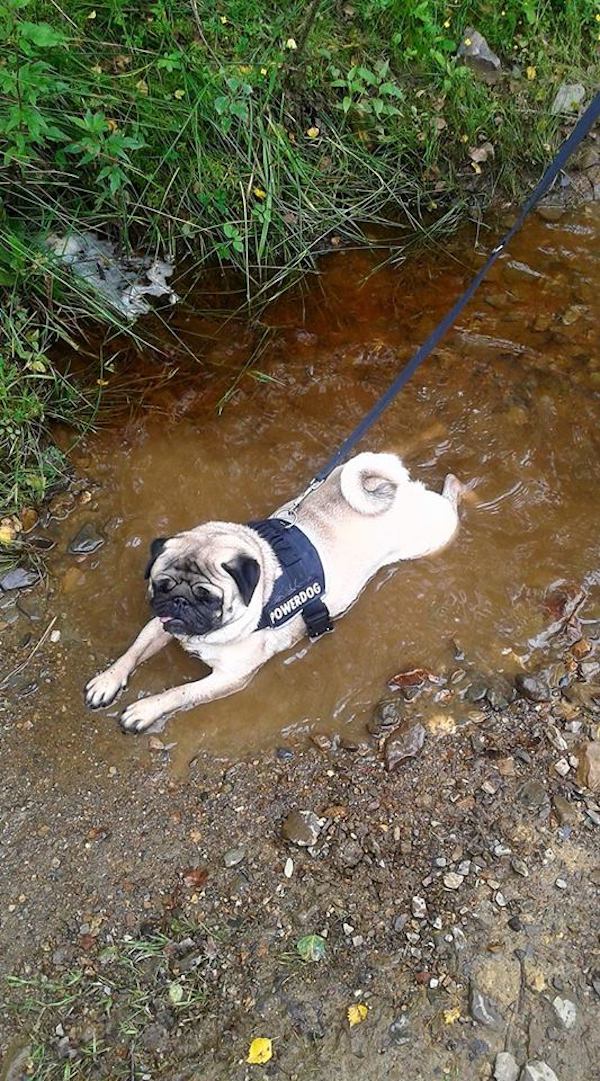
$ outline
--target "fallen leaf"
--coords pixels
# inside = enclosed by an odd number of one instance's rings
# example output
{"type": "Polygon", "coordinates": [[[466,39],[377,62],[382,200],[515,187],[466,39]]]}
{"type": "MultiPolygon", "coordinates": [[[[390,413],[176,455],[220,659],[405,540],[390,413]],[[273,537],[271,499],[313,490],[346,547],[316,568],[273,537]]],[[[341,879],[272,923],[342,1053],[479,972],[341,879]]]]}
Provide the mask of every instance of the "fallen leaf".
{"type": "Polygon", "coordinates": [[[455,1007],[450,1009],[445,1010],[443,1014],[444,1022],[447,1025],[452,1025],[460,1018],[461,1014],[459,1007],[455,1007]]]}
{"type": "Polygon", "coordinates": [[[202,888],[205,884],[208,878],[208,873],[207,869],[199,867],[191,867],[186,869],[182,873],[183,881],[188,887],[198,889],[202,888]]]}
{"type": "Polygon", "coordinates": [[[303,960],[309,962],[318,962],[324,959],[326,954],[326,943],[324,937],[314,934],[304,936],[297,942],[296,947],[298,953],[303,960]]]}
{"type": "Polygon", "coordinates": [[[247,1059],[247,1064],[266,1064],[272,1057],[272,1039],[261,1037],[252,1040],[249,1049],[247,1059]]]}
{"type": "Polygon", "coordinates": [[[306,130],[307,136],[311,139],[315,139],[320,135],[320,130],[317,126],[313,126],[306,130]]]}
{"type": "Polygon", "coordinates": [[[183,987],[178,982],[173,982],[169,984],[168,992],[171,1003],[176,1006],[181,1003],[184,995],[183,987]]]}
{"type": "Polygon", "coordinates": [[[472,162],[478,164],[485,163],[489,158],[493,158],[495,155],[494,147],[489,141],[480,146],[469,148],[469,156],[472,162]]]}
{"type": "Polygon", "coordinates": [[[526,69],[526,75],[528,80],[532,81],[536,79],[537,75],[537,70],[535,66],[528,66],[526,69]]]}
{"type": "Polygon", "coordinates": [[[389,684],[400,688],[417,686],[429,680],[435,682],[430,672],[422,668],[416,668],[398,673],[391,678],[389,684]]]}
{"type": "Polygon", "coordinates": [[[266,191],[259,187],[253,187],[253,193],[256,198],[260,200],[265,200],[267,195],[266,191]]]}
{"type": "Polygon", "coordinates": [[[149,92],[148,85],[145,80],[141,79],[135,84],[136,88],[142,95],[147,96],[149,92]]]}
{"type": "Polygon", "coordinates": [[[0,526],[0,544],[6,545],[10,544],[15,540],[16,532],[12,524],[8,524],[0,526]]]}
{"type": "Polygon", "coordinates": [[[368,1014],[368,1007],[362,1003],[358,1003],[347,1008],[347,1015],[350,1027],[353,1027],[365,1021],[368,1014]]]}
{"type": "Polygon", "coordinates": [[[289,37],[286,42],[285,47],[289,50],[293,51],[297,49],[297,44],[294,38],[289,37]]]}
{"type": "Polygon", "coordinates": [[[181,88],[179,88],[174,91],[174,95],[173,95],[176,100],[182,100],[185,96],[185,90],[181,88]]]}
{"type": "Polygon", "coordinates": [[[433,122],[435,127],[436,131],[440,132],[444,130],[447,126],[446,120],[442,117],[435,117],[433,122]]]}

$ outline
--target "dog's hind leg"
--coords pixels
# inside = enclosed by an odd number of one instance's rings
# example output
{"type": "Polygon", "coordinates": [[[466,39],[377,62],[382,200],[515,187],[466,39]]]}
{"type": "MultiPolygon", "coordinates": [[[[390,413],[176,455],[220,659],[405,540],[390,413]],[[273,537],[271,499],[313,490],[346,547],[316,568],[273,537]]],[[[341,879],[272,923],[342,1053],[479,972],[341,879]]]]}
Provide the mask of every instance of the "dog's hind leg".
{"type": "Polygon", "coordinates": [[[93,709],[103,708],[111,704],[125,687],[131,675],[139,665],[157,653],[173,638],[164,630],[160,619],[152,618],[144,627],[127,651],[102,673],[92,678],[86,686],[84,692],[86,705],[93,709]]]}

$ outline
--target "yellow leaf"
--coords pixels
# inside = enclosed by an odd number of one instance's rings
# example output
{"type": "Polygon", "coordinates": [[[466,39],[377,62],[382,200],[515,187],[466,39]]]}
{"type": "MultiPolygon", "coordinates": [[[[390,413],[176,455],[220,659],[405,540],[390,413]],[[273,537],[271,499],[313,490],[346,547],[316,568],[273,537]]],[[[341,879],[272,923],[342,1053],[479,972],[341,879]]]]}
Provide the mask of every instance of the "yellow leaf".
{"type": "Polygon", "coordinates": [[[464,41],[464,45],[467,46],[471,46],[472,42],[473,41],[469,38],[465,38],[464,41]]]}
{"type": "Polygon", "coordinates": [[[528,80],[535,80],[537,75],[537,71],[535,66],[528,66],[526,69],[526,75],[528,80]]]}
{"type": "Polygon", "coordinates": [[[241,74],[246,75],[251,74],[253,70],[251,66],[244,65],[246,66],[240,66],[238,69],[241,74]]]}
{"type": "Polygon", "coordinates": [[[266,1064],[272,1057],[272,1039],[263,1037],[253,1039],[250,1045],[247,1060],[248,1064],[266,1064]]]}
{"type": "Polygon", "coordinates": [[[368,1007],[362,1003],[357,1003],[359,1004],[349,1006],[347,1010],[347,1015],[350,1027],[353,1027],[365,1021],[368,1014],[368,1007]]]}
{"type": "Polygon", "coordinates": [[[97,11],[93,10],[88,14],[87,19],[90,20],[95,20],[97,16],[97,11]]]}
{"type": "Polygon", "coordinates": [[[253,193],[257,199],[261,200],[265,199],[267,194],[264,190],[259,187],[253,188],[253,193]]]}
{"type": "Polygon", "coordinates": [[[109,130],[114,133],[118,130],[118,125],[117,121],[111,118],[107,118],[107,125],[109,130]]]}
{"type": "Polygon", "coordinates": [[[223,16],[220,17],[220,22],[224,25],[228,23],[228,21],[227,17],[223,15],[223,16]]]}
{"type": "Polygon", "coordinates": [[[295,40],[296,39],[289,37],[286,42],[285,46],[288,50],[292,50],[292,51],[297,49],[297,44],[295,40]]]}
{"type": "Polygon", "coordinates": [[[7,545],[13,542],[16,534],[13,525],[2,525],[0,528],[0,545],[7,545]]]}
{"type": "Polygon", "coordinates": [[[444,28],[448,29],[449,28],[451,24],[450,19],[446,19],[443,24],[444,28]]]}
{"type": "Polygon", "coordinates": [[[266,76],[268,73],[268,72],[267,68],[261,66],[260,73],[262,76],[266,76]]]}
{"type": "Polygon", "coordinates": [[[459,1006],[454,1008],[445,1010],[443,1014],[444,1022],[445,1024],[450,1025],[454,1024],[460,1017],[461,1015],[459,1006]]]}
{"type": "Polygon", "coordinates": [[[185,90],[183,89],[176,89],[173,96],[174,96],[176,100],[182,100],[185,96],[185,90]]]}
{"type": "Polygon", "coordinates": [[[102,67],[98,64],[92,66],[90,70],[93,74],[101,75],[103,71],[102,67]]]}
{"type": "Polygon", "coordinates": [[[104,387],[109,385],[109,381],[101,378],[100,378],[96,380],[97,385],[101,387],[104,387]]]}
{"type": "Polygon", "coordinates": [[[311,139],[316,139],[320,133],[320,129],[315,126],[309,128],[306,132],[307,136],[311,139]]]}
{"type": "Polygon", "coordinates": [[[471,166],[474,171],[477,175],[481,175],[482,171],[481,167],[477,162],[471,161],[471,166]]]}
{"type": "Polygon", "coordinates": [[[143,95],[147,96],[149,91],[148,84],[141,78],[135,85],[137,90],[143,95]]]}

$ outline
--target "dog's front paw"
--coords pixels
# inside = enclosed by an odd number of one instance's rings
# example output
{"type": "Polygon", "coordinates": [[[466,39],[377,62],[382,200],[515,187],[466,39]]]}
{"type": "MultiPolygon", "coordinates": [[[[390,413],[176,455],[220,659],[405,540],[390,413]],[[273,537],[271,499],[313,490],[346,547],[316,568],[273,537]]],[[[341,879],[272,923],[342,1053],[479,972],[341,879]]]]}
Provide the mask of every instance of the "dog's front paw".
{"type": "Polygon", "coordinates": [[[141,733],[156,725],[156,731],[159,727],[157,723],[164,718],[164,713],[157,701],[159,696],[153,696],[134,702],[125,709],[120,718],[120,725],[127,732],[141,733]]]}
{"type": "Polygon", "coordinates": [[[127,677],[115,663],[105,671],[94,677],[87,683],[84,693],[86,705],[93,710],[109,706],[118,696],[127,684],[127,677]]]}

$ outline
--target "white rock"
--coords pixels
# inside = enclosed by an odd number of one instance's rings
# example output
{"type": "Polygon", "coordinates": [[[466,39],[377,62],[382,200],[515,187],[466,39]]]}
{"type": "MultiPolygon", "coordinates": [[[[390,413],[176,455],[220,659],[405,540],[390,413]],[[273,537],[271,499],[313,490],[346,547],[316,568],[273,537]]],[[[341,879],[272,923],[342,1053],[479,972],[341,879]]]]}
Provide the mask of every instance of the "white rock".
{"type": "Polygon", "coordinates": [[[561,776],[566,776],[569,772],[571,767],[567,759],[563,757],[554,763],[554,768],[555,772],[561,776]]]}
{"type": "Polygon", "coordinates": [[[288,858],[285,863],[284,868],[284,873],[285,877],[289,879],[292,877],[294,869],[294,863],[292,859],[288,858]]]}
{"type": "Polygon", "coordinates": [[[557,1015],[564,1026],[568,1030],[573,1028],[575,1024],[577,1016],[576,1006],[571,1000],[561,998],[560,996],[556,996],[553,1001],[552,1005],[557,1015]]]}
{"type": "Polygon", "coordinates": [[[524,1067],[520,1076],[520,1081],[558,1081],[557,1075],[554,1072],[545,1062],[539,1060],[528,1062],[524,1067]]]}
{"type": "Polygon", "coordinates": [[[494,1068],[494,1077],[495,1081],[516,1081],[519,1073],[519,1066],[511,1053],[507,1052],[499,1052],[496,1057],[494,1068]]]}
{"type": "Polygon", "coordinates": [[[449,872],[443,876],[443,882],[446,889],[451,890],[456,890],[463,884],[464,876],[455,872],[449,872]]]}
{"type": "Polygon", "coordinates": [[[551,113],[554,115],[561,113],[571,113],[576,111],[583,101],[585,97],[585,87],[581,84],[570,84],[564,83],[559,88],[551,107],[551,113]]]}
{"type": "Polygon", "coordinates": [[[415,895],[412,899],[411,906],[413,916],[417,919],[425,919],[427,915],[427,905],[425,899],[415,895]]]}

